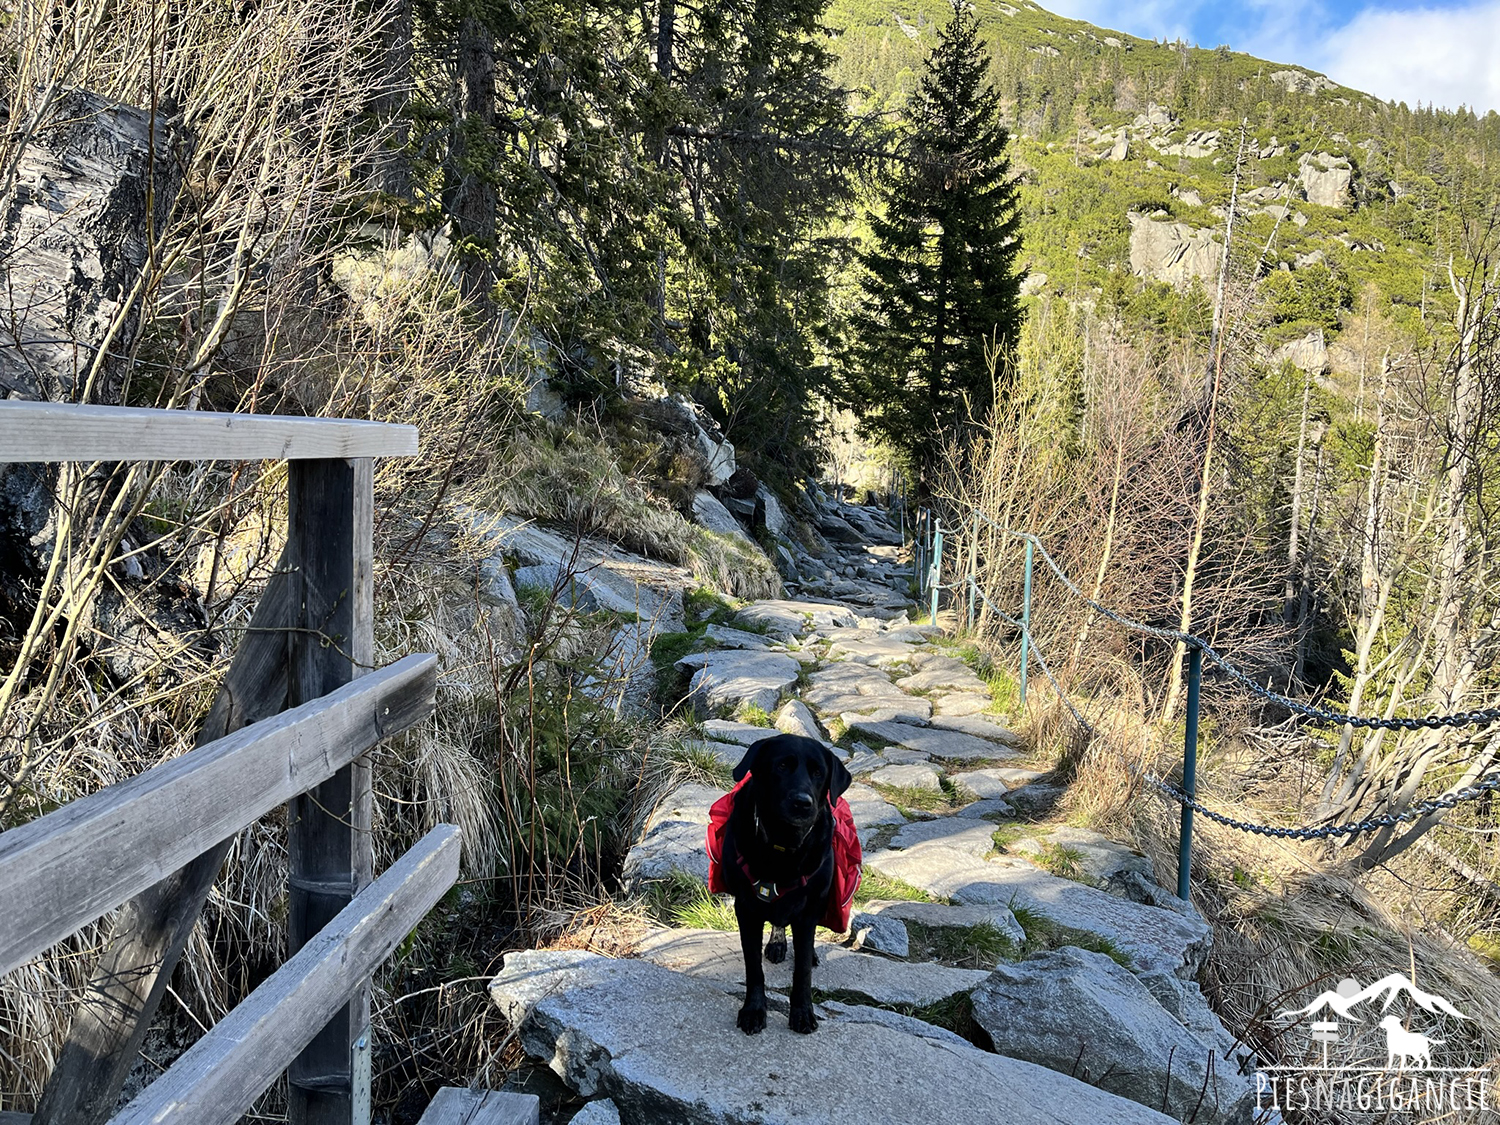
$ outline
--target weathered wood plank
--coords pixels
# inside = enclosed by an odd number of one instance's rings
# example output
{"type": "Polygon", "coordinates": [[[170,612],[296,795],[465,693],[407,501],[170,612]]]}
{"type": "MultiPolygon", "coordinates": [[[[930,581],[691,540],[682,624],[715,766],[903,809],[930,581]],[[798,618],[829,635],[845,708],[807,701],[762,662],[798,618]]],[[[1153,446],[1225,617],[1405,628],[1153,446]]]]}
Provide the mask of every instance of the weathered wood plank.
{"type": "Polygon", "coordinates": [[[503,1091],[472,1091],[461,1086],[444,1086],[432,1100],[418,1125],[536,1125],[541,1118],[541,1100],[534,1094],[513,1094],[503,1091]]]}
{"type": "Polygon", "coordinates": [[[455,881],[458,873],[461,834],[455,826],[440,824],[334,918],[332,922],[182,1056],[176,1063],[113,1119],[113,1125],[233,1125],[304,1044],[345,1004],[349,993],[389,955],[455,881]]]}
{"type": "MultiPolygon", "coordinates": [[[[322,695],[364,673],[370,664],[373,645],[373,465],[369,459],[297,461],[288,468],[288,550],[302,579],[301,627],[290,648],[289,698],[293,704],[322,695]]],[[[293,799],[288,808],[288,954],[294,954],[327,924],[372,878],[371,783],[368,761],[355,761],[309,792],[293,799]]],[[[367,1125],[369,1118],[368,1066],[360,1066],[355,1053],[369,1051],[369,985],[365,981],[352,992],[348,1006],[339,1012],[289,1067],[288,1118],[292,1125],[367,1125]]]]}
{"type": "Polygon", "coordinates": [[[269,810],[334,772],[385,738],[410,727],[432,711],[435,691],[436,657],[410,656],[329,696],[255,724],[0,835],[0,885],[5,888],[5,909],[0,911],[0,975],[17,966],[136,893],[157,882],[269,810]]]}
{"type": "Polygon", "coordinates": [[[16,462],[307,459],[416,455],[419,435],[413,426],[355,420],[116,407],[22,401],[0,401],[0,463],[16,462]]]}
{"type": "MultiPolygon", "coordinates": [[[[70,1025],[68,1038],[48,1079],[31,1125],[103,1125],[113,1112],[146,1033],[234,837],[230,836],[167,878],[134,897],[118,913],[108,941],[70,1025]]],[[[283,557],[265,589],[195,742],[200,747],[287,708],[289,631],[300,602],[300,586],[283,557]]]]}
{"type": "Polygon", "coordinates": [[[536,1095],[496,1091],[449,1087],[440,1089],[417,1125],[539,1125],[539,1099],[536,1095]]]}

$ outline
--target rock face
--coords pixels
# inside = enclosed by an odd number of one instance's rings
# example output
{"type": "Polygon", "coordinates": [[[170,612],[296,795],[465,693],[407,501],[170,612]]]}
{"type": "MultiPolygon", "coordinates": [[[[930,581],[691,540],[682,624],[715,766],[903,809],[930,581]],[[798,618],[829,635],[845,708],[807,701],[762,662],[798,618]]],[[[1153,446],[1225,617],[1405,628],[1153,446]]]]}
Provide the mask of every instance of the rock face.
{"type": "Polygon", "coordinates": [[[698,491],[692,502],[692,512],[694,520],[709,531],[738,538],[748,542],[752,542],[739,523],[724,505],[710,493],[706,491],[698,491]]]}
{"type": "Polygon", "coordinates": [[[1349,205],[1352,170],[1346,160],[1324,152],[1305,155],[1299,160],[1298,180],[1309,202],[1327,207],[1345,208],[1349,205]]]}
{"type": "Polygon", "coordinates": [[[879,1125],[917,1119],[960,1125],[1075,1125],[1079,1122],[1108,1122],[1112,1125],[1167,1125],[1171,1118],[1046,1068],[984,1052],[947,1036],[914,1034],[900,1017],[866,1020],[824,1007],[820,1029],[810,1036],[794,1035],[774,1013],[766,1033],[745,1037],[733,1026],[738,1002],[713,982],[691,979],[655,965],[572,951],[528,951],[509,954],[490,991],[531,1057],[546,1063],[583,1097],[609,1096],[625,1121],[695,1125],[879,1125]]]}
{"type": "Polygon", "coordinates": [[[1160,222],[1133,212],[1128,217],[1131,224],[1130,263],[1135,274],[1154,278],[1179,287],[1185,287],[1195,280],[1216,277],[1223,251],[1210,230],[1197,230],[1185,223],[1160,222]]]}
{"type": "Polygon", "coordinates": [[[1278,365],[1283,362],[1289,362],[1300,370],[1315,374],[1321,374],[1328,369],[1328,352],[1322,327],[1314,329],[1305,336],[1282,345],[1274,350],[1271,355],[1272,363],[1278,365]]]}
{"type": "Polygon", "coordinates": [[[675,871],[687,874],[707,884],[708,864],[705,841],[710,808],[723,791],[703,785],[690,784],[679,787],[660,802],[647,821],[641,839],[629,851],[623,866],[622,883],[633,889],[646,881],[668,877],[675,871]]]}
{"type": "Polygon", "coordinates": [[[1216,1042],[1200,1036],[1168,1012],[1136,976],[1104,955],[1068,947],[1014,964],[1001,964],[973,994],[975,1020],[989,1033],[998,1052],[1071,1074],[1144,1105],[1163,1108],[1178,1120],[1249,1125],[1255,1099],[1250,1081],[1216,1055],[1216,1042]]]}
{"type": "Polygon", "coordinates": [[[959,731],[944,729],[935,726],[917,727],[904,722],[882,721],[849,714],[845,721],[853,729],[941,760],[958,761],[986,760],[1012,756],[1015,752],[997,743],[959,731]]]}
{"type": "MultiPolygon", "coordinates": [[[[10,194],[0,202],[0,297],[9,311],[0,324],[0,383],[4,396],[43,401],[80,401],[98,348],[113,323],[119,321],[110,355],[124,357],[132,353],[139,317],[125,306],[152,249],[146,232],[166,228],[184,168],[191,164],[186,138],[162,115],[156,116],[76,88],[60,95],[18,155],[10,194]]],[[[0,465],[0,526],[18,569],[40,576],[49,553],[56,467],[32,464],[0,465]]],[[[86,401],[118,406],[128,364],[106,360],[86,401]]],[[[35,594],[18,574],[0,574],[0,600],[18,608],[33,605],[35,594]]]]}

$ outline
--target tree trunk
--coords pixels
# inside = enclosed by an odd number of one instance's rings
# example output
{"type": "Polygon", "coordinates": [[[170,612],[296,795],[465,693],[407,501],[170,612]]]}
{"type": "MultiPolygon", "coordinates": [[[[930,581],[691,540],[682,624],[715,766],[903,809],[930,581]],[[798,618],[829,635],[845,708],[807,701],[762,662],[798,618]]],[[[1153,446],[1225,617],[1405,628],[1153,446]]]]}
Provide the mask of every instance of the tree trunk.
{"type": "Polygon", "coordinates": [[[495,140],[495,64],[493,36],[483,22],[471,15],[461,18],[457,35],[457,103],[447,177],[447,202],[461,252],[460,290],[467,299],[485,302],[494,274],[487,259],[495,250],[497,198],[484,166],[485,150],[495,140]]]}

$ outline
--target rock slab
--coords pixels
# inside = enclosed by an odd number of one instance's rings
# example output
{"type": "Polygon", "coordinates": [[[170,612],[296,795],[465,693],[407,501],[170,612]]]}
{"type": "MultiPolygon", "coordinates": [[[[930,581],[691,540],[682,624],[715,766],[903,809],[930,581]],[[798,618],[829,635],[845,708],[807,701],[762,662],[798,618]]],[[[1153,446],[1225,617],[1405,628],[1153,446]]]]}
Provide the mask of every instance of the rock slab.
{"type": "Polygon", "coordinates": [[[711,982],[694,980],[643,961],[617,960],[582,951],[525,951],[510,954],[489,990],[530,1056],[547,1064],[583,1097],[610,1096],[627,1121],[659,1121],[682,1125],[872,1125],[912,1120],[913,1107],[921,1107],[921,1119],[952,1125],[995,1125],[999,1106],[1007,1125],[1075,1125],[1079,1122],[1108,1122],[1112,1125],[1169,1125],[1171,1118],[1048,1069],[953,1043],[917,1036],[888,1023],[852,1021],[826,1009],[820,1028],[809,1037],[792,1033],[775,1013],[765,1033],[746,1037],[735,1028],[737,1002],[711,982]]]}
{"type": "Polygon", "coordinates": [[[1077,1076],[1146,1106],[1161,1107],[1177,1119],[1225,1125],[1249,1125],[1255,1101],[1250,1081],[1217,1058],[1214,1041],[1199,1036],[1171,1015],[1136,976],[1103,954],[1067,947],[1019,963],[1000,965],[973,994],[974,1018],[990,1035],[998,1052],[1077,1076]]]}

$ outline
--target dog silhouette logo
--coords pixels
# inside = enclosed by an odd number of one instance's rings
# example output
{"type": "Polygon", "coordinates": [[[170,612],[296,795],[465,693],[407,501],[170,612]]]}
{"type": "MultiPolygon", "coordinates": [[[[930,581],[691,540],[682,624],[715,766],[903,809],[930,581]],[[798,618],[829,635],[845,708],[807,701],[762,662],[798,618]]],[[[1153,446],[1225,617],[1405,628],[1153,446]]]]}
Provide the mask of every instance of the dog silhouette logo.
{"type": "Polygon", "coordinates": [[[1379,1026],[1386,1031],[1387,1055],[1387,1069],[1403,1068],[1408,1064],[1428,1067],[1432,1066],[1431,1047],[1445,1043],[1444,1039],[1431,1039],[1423,1034],[1409,1031],[1403,1028],[1399,1019],[1392,1014],[1379,1021],[1379,1026]]]}
{"type": "Polygon", "coordinates": [[[1278,1059],[1256,1068],[1256,1108],[1315,1110],[1342,1113],[1350,1108],[1379,1113],[1439,1113],[1447,1120],[1453,1109],[1464,1108],[1490,1112],[1491,1064],[1463,1065],[1480,1037],[1470,1031],[1474,1021],[1441,996],[1418,987],[1410,978],[1398,971],[1366,985],[1347,977],[1303,1006],[1281,1010],[1276,1017],[1287,1025],[1289,1050],[1278,1059]],[[1305,1047],[1297,1048],[1298,1032],[1305,1036],[1305,1047]]]}

